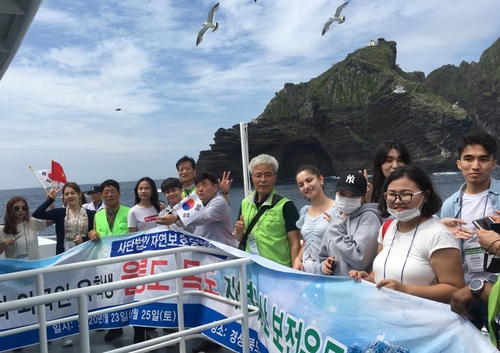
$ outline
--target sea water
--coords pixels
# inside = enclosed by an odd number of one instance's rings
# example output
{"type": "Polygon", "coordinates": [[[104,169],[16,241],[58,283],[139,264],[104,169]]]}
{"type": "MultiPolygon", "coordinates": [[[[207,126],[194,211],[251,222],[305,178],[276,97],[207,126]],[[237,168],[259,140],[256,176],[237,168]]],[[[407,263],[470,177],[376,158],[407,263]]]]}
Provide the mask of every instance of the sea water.
{"type": "MultiPolygon", "coordinates": [[[[13,196],[22,196],[26,198],[31,213],[40,205],[45,201],[45,191],[40,187],[36,188],[15,189],[7,190],[0,190],[0,219],[3,223],[6,203],[13,196]]],[[[438,173],[432,174],[432,179],[437,191],[444,201],[444,200],[457,191],[464,181],[461,172],[451,172],[447,173],[438,173]]],[[[288,198],[294,202],[298,210],[305,205],[308,204],[308,200],[301,195],[294,180],[278,180],[276,184],[276,189],[277,193],[288,198]]],[[[232,216],[232,223],[235,223],[238,215],[241,201],[244,196],[243,184],[233,184],[230,190],[230,205],[232,216]]],[[[134,205],[135,198],[133,190],[137,181],[128,181],[124,182],[120,182],[121,193],[120,202],[124,205],[131,207],[134,205]]],[[[324,184],[326,194],[333,198],[337,180],[334,178],[327,177],[324,184]]],[[[48,236],[55,235],[55,231],[54,227],[50,227],[45,230],[38,233],[42,236],[48,236]]],[[[101,184],[98,182],[91,184],[81,184],[80,187],[85,192],[95,185],[101,184]]],[[[500,171],[495,171],[491,174],[495,179],[500,179],[500,171]]],[[[62,207],[59,197],[55,203],[56,207],[62,207]]],[[[159,188],[163,180],[155,180],[157,188],[159,188]]],[[[164,195],[160,193],[160,200],[166,201],[164,195]]]]}

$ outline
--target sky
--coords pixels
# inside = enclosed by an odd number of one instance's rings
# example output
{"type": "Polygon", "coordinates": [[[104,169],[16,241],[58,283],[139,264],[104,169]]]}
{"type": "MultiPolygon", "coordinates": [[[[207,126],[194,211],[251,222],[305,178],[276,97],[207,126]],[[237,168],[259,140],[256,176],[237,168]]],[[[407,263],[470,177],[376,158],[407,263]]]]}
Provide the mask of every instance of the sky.
{"type": "Polygon", "coordinates": [[[210,149],[215,132],[258,117],[275,94],[287,83],[306,82],[326,71],[335,63],[344,60],[347,54],[365,46],[372,39],[383,38],[397,42],[397,62],[404,71],[422,71],[426,74],[446,64],[458,65],[463,61],[479,61],[480,56],[500,35],[500,0],[476,0],[473,7],[470,0],[351,0],[344,11],[345,23],[334,23],[325,35],[321,36],[323,25],[343,1],[320,0],[222,0],[214,20],[220,24],[216,32],[208,31],[199,46],[195,46],[197,34],[215,1],[199,0],[44,0],[17,54],[0,83],[0,189],[35,187],[39,185],[27,166],[35,170],[48,169],[53,159],[62,165],[69,180],[82,184],[100,183],[109,177],[121,181],[133,181],[145,176],[160,180],[177,174],[174,163],[185,154],[198,159],[200,151],[210,149]]]}

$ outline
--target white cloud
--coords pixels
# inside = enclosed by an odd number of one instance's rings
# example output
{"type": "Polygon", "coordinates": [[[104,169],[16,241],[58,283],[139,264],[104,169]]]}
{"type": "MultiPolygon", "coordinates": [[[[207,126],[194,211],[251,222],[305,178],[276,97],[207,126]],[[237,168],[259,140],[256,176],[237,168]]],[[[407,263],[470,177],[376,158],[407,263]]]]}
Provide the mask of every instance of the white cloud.
{"type": "Polygon", "coordinates": [[[478,0],[472,12],[469,0],[453,0],[408,2],[397,0],[359,0],[350,2],[344,12],[346,23],[332,25],[329,32],[321,36],[323,25],[342,2],[285,0],[261,1],[223,0],[216,15],[219,27],[218,31],[207,33],[202,43],[195,47],[196,35],[215,0],[154,0],[139,2],[134,0],[86,1],[44,0],[21,48],[0,84],[2,115],[0,130],[1,164],[20,172],[2,175],[0,182],[6,188],[37,186],[26,167],[46,168],[51,158],[58,160],[73,180],[83,183],[98,182],[109,176],[123,181],[137,179],[147,174],[156,179],[175,175],[174,162],[185,153],[197,158],[200,150],[208,149],[218,128],[226,128],[258,116],[272,97],[288,82],[305,82],[327,70],[335,62],[374,39],[381,37],[398,42],[398,62],[405,71],[419,70],[428,73],[446,63],[458,64],[463,60],[478,60],[482,51],[492,44],[500,32],[500,24],[496,17],[500,10],[498,0],[478,0]]]}

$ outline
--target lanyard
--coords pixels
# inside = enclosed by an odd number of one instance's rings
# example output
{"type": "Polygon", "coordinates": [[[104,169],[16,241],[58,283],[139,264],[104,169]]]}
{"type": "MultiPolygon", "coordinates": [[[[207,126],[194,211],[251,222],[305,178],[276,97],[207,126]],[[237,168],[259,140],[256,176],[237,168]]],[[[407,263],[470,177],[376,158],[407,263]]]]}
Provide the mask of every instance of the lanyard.
{"type": "MultiPolygon", "coordinates": [[[[462,211],[463,205],[463,198],[465,186],[461,191],[460,197],[459,200],[459,210],[455,218],[461,218],[462,211]]],[[[482,217],[485,217],[487,205],[489,197],[489,193],[488,193],[485,198],[485,203],[484,205],[482,217]]]]}
{"type": "MultiPolygon", "coordinates": [[[[422,218],[421,216],[416,227],[409,247],[406,256],[401,272],[400,278],[400,282],[403,283],[403,275],[404,271],[409,255],[411,249],[422,218]]],[[[382,278],[386,279],[386,265],[393,245],[396,235],[398,231],[396,223],[396,228],[387,256],[384,263],[384,277],[382,278]]]]}

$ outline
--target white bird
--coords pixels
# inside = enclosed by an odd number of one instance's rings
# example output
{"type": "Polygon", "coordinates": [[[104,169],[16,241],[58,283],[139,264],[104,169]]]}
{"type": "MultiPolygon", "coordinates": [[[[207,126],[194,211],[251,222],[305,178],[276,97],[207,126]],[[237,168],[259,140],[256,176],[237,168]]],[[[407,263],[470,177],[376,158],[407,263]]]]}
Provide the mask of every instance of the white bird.
{"type": "Polygon", "coordinates": [[[405,93],[404,87],[403,86],[398,84],[397,86],[396,84],[396,89],[392,92],[395,93],[399,93],[397,94],[404,93],[405,93]]]}
{"type": "Polygon", "coordinates": [[[201,26],[203,27],[199,32],[197,38],[196,45],[197,47],[202,40],[203,40],[203,36],[208,29],[212,29],[212,32],[217,30],[218,28],[218,22],[213,23],[214,19],[215,13],[218,10],[220,2],[219,2],[211,8],[208,13],[207,20],[207,21],[202,23],[201,26]]]}
{"type": "Polygon", "coordinates": [[[458,102],[459,104],[458,100],[457,103],[456,101],[454,105],[453,103],[453,108],[455,111],[458,107],[458,102]]]}
{"type": "Polygon", "coordinates": [[[345,16],[341,17],[340,16],[343,10],[348,4],[348,2],[345,2],[337,8],[336,12],[335,12],[334,16],[330,17],[329,19],[324,26],[322,33],[322,37],[329,29],[330,25],[334,23],[334,22],[338,22],[340,24],[344,22],[345,20],[345,16]]]}

